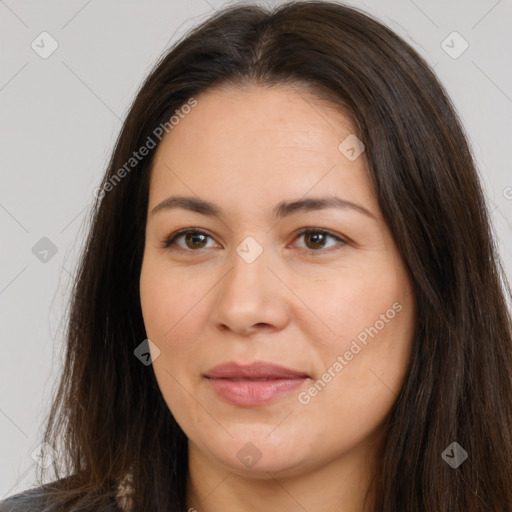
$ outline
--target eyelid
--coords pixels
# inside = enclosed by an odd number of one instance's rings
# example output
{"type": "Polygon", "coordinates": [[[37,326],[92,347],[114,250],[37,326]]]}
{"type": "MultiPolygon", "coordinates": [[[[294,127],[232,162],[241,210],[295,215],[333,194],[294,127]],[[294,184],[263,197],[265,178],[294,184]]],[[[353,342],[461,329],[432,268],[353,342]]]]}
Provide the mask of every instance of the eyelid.
{"type": "MultiPolygon", "coordinates": [[[[351,243],[348,239],[332,232],[328,229],[309,226],[298,229],[294,235],[294,241],[303,234],[312,232],[327,235],[335,239],[339,242],[338,245],[333,248],[313,250],[314,249],[302,249],[310,254],[322,254],[329,253],[351,243]]],[[[197,234],[202,234],[214,240],[214,238],[210,233],[203,229],[199,228],[190,227],[188,228],[184,228],[173,233],[164,240],[161,246],[164,249],[169,249],[179,237],[190,233],[197,234]]],[[[180,247],[176,247],[172,250],[188,252],[199,252],[203,249],[192,250],[194,249],[184,249],[180,247]]]]}

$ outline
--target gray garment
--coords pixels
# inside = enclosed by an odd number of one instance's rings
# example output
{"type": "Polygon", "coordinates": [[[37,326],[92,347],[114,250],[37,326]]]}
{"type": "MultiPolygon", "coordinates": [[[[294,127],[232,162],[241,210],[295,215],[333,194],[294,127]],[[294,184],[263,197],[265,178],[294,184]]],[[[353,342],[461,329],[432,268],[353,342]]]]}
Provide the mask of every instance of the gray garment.
{"type": "Polygon", "coordinates": [[[31,511],[38,512],[44,510],[44,493],[41,487],[28,490],[18,494],[11,496],[0,502],[0,512],[26,512],[31,511]]]}
{"type": "MultiPolygon", "coordinates": [[[[9,497],[0,502],[0,512],[54,512],[55,508],[47,503],[46,495],[43,487],[37,487],[9,497]]],[[[115,500],[112,503],[101,509],[101,512],[123,512],[117,505],[115,500]]],[[[73,508],[73,512],[100,512],[98,509],[93,510],[81,508],[77,509],[73,508]]]]}

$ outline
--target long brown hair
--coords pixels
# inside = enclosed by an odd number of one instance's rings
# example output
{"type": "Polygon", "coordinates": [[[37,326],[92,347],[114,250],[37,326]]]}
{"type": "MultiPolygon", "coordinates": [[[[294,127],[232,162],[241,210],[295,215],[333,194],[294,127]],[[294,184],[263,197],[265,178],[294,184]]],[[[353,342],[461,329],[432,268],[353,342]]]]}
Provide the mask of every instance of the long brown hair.
{"type": "Polygon", "coordinates": [[[99,509],[113,497],[118,480],[128,473],[133,473],[135,510],[156,512],[185,510],[187,463],[187,438],[166,406],[152,370],[134,356],[134,349],[146,338],[138,287],[143,252],[150,172],[155,149],[131,167],[125,165],[150,138],[158,144],[155,129],[162,125],[170,132],[169,118],[186,103],[210,87],[221,84],[272,86],[282,84],[312,88],[342,108],[352,120],[363,143],[370,176],[382,211],[411,276],[417,305],[418,318],[408,374],[389,416],[384,447],[374,478],[377,494],[376,512],[427,511],[512,511],[512,354],[511,319],[505,298],[512,295],[500,263],[474,161],[458,116],[444,89],[425,61],[390,29],[357,9],[328,1],[298,1],[270,9],[254,5],[232,6],[220,11],[183,37],[161,58],[143,84],[124,122],[91,216],[91,227],[79,266],[69,314],[66,351],[61,380],[50,414],[44,440],[56,449],[60,456],[53,475],[61,480],[48,486],[54,510],[73,510],[88,503],[99,509]],[[446,449],[452,458],[455,441],[468,453],[468,459],[454,469],[442,455],[446,449]]]}

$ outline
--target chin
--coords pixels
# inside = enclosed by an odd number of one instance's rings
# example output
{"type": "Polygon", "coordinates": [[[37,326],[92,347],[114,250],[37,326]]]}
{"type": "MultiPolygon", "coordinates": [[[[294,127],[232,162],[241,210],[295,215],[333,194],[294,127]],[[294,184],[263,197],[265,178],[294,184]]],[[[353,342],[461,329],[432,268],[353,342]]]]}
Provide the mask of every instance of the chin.
{"type": "Polygon", "coordinates": [[[209,448],[215,459],[228,470],[245,477],[268,479],[270,473],[276,477],[290,477],[305,472],[312,463],[312,454],[300,452],[307,444],[298,440],[295,444],[290,438],[287,445],[281,437],[270,440],[267,436],[269,431],[267,428],[264,435],[251,437],[242,435],[236,439],[230,439],[209,448]]]}

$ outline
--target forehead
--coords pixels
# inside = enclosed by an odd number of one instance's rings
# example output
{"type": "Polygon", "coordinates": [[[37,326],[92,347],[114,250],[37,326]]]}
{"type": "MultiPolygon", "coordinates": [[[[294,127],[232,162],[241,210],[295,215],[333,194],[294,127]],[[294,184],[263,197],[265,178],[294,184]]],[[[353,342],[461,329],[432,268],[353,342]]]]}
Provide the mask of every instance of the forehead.
{"type": "Polygon", "coordinates": [[[172,192],[207,196],[212,199],[221,197],[251,204],[263,204],[265,199],[275,201],[289,196],[295,198],[308,193],[342,192],[371,204],[372,199],[364,154],[352,162],[339,150],[340,143],[354,133],[353,124],[341,109],[303,89],[285,85],[271,87],[219,88],[211,89],[195,97],[197,105],[176,124],[163,139],[158,148],[153,163],[150,193],[150,206],[172,192]]]}

